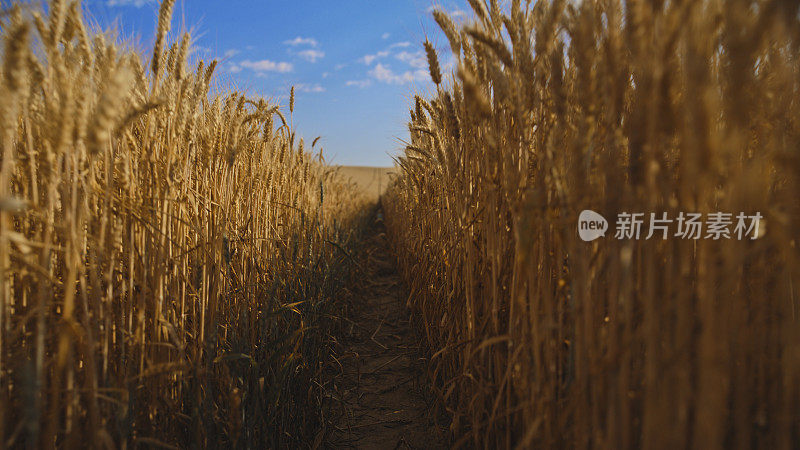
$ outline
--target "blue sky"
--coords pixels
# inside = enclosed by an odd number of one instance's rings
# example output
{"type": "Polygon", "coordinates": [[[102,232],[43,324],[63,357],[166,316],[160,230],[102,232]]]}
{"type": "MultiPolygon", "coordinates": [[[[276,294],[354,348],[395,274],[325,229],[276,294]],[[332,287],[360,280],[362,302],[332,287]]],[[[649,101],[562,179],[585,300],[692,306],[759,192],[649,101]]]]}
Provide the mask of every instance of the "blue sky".
{"type": "MultiPolygon", "coordinates": [[[[319,135],[326,159],[333,164],[383,166],[392,165],[391,155],[397,154],[402,145],[398,139],[408,139],[406,123],[410,101],[414,94],[433,90],[421,44],[427,34],[435,45],[445,66],[452,67],[448,44],[429,13],[434,0],[228,0],[178,0],[174,11],[171,36],[176,36],[180,30],[190,30],[195,46],[194,59],[221,59],[216,79],[219,87],[230,86],[286,104],[290,87],[296,86],[295,126],[307,142],[319,135]]],[[[158,7],[155,0],[84,0],[83,6],[90,19],[103,28],[115,28],[120,37],[141,49],[151,49],[158,7]]],[[[438,0],[437,5],[463,19],[468,8],[465,0],[438,0]]]]}

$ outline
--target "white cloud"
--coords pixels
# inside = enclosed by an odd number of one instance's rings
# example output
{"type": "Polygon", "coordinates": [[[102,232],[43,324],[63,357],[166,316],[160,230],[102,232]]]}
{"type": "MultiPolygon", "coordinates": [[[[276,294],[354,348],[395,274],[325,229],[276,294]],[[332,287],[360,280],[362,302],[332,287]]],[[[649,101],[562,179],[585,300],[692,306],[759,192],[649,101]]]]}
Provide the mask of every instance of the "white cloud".
{"type": "Polygon", "coordinates": [[[318,84],[309,85],[300,83],[295,85],[295,89],[301,92],[310,93],[318,93],[325,92],[325,88],[318,84]]]}
{"type": "Polygon", "coordinates": [[[413,52],[413,53],[406,51],[402,51],[394,56],[399,60],[404,62],[410,65],[411,67],[419,69],[427,67],[427,59],[422,51],[413,52]]]}
{"type": "Polygon", "coordinates": [[[362,89],[367,87],[371,85],[372,81],[368,79],[364,80],[350,80],[345,83],[346,86],[354,86],[362,89]]]}
{"type": "Polygon", "coordinates": [[[340,63],[335,66],[335,70],[338,71],[346,67],[348,65],[346,64],[340,63]]]}
{"type": "Polygon", "coordinates": [[[386,50],[378,51],[377,53],[364,55],[359,61],[366,65],[370,65],[378,59],[387,57],[391,54],[391,50],[398,48],[402,48],[409,47],[412,43],[405,41],[404,42],[400,42],[390,45],[386,50]]]}
{"type": "Polygon", "coordinates": [[[360,60],[363,64],[368,65],[372,64],[376,59],[383,58],[389,56],[389,51],[385,50],[384,51],[380,51],[374,54],[370,54],[363,56],[360,60]]]}
{"type": "Polygon", "coordinates": [[[291,46],[295,46],[306,45],[313,47],[318,47],[318,41],[313,38],[305,38],[299,36],[291,40],[284,41],[284,44],[291,46]]]}
{"type": "Polygon", "coordinates": [[[363,56],[359,61],[368,66],[373,66],[368,72],[368,79],[364,80],[354,80],[346,82],[347,86],[367,87],[372,80],[376,80],[383,83],[400,85],[418,81],[424,81],[429,79],[429,75],[427,69],[427,60],[425,54],[420,50],[413,51],[403,50],[397,51],[394,49],[403,49],[411,46],[411,42],[403,41],[391,45],[385,50],[363,56]],[[393,71],[391,67],[385,63],[377,62],[377,60],[388,57],[393,56],[396,60],[400,61],[406,65],[406,69],[398,72],[393,71]]]}
{"type": "Polygon", "coordinates": [[[328,72],[323,72],[322,74],[322,78],[324,79],[329,77],[330,73],[328,72]]]}
{"type": "Polygon", "coordinates": [[[455,19],[467,17],[467,12],[457,7],[453,8],[449,10],[440,6],[432,5],[426,9],[427,14],[432,14],[433,11],[437,9],[442,10],[450,16],[450,17],[455,19]]]}
{"type": "Polygon", "coordinates": [[[428,78],[428,72],[424,70],[420,69],[412,71],[408,71],[398,74],[394,73],[388,66],[378,63],[374,68],[369,71],[369,75],[381,82],[389,84],[404,84],[416,81],[422,81],[428,78]]]}
{"type": "Polygon", "coordinates": [[[236,49],[230,49],[224,52],[224,57],[227,58],[231,58],[241,53],[240,50],[236,49]]]}
{"type": "Polygon", "coordinates": [[[118,6],[133,6],[138,8],[143,6],[147,4],[154,3],[154,0],[108,0],[106,5],[111,7],[118,6]]]}
{"type": "Polygon", "coordinates": [[[326,54],[322,51],[313,49],[307,49],[309,50],[304,50],[297,53],[297,55],[309,62],[314,63],[319,59],[323,58],[326,54]]]}
{"type": "Polygon", "coordinates": [[[388,39],[390,37],[390,33],[386,32],[388,33],[383,33],[381,37],[384,40],[388,39]]]}
{"type": "Polygon", "coordinates": [[[293,64],[286,62],[276,62],[269,60],[262,60],[256,61],[244,60],[237,64],[233,64],[229,69],[230,72],[237,73],[244,69],[248,69],[260,74],[264,74],[268,72],[277,72],[282,73],[291,72],[293,69],[293,64]]]}

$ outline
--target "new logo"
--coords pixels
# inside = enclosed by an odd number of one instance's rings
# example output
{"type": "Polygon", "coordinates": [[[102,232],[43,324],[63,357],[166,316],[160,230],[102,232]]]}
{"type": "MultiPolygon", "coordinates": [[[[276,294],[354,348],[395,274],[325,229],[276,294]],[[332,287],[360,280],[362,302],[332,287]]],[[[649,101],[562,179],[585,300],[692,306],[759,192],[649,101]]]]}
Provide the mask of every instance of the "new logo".
{"type": "Polygon", "coordinates": [[[600,237],[603,237],[608,229],[608,223],[603,216],[591,210],[584,210],[579,214],[578,227],[578,231],[580,238],[584,241],[592,241],[600,237]]]}

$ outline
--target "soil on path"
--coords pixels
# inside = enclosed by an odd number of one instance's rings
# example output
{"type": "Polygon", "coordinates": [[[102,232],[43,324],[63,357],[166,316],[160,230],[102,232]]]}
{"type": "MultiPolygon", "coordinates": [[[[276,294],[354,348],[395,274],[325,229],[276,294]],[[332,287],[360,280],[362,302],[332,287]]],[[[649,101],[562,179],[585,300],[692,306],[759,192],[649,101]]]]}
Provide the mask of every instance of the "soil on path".
{"type": "Polygon", "coordinates": [[[346,335],[335,356],[340,365],[338,375],[333,379],[334,390],[331,408],[335,416],[333,429],[326,443],[328,448],[393,449],[432,449],[447,448],[446,418],[437,408],[428,387],[425,369],[426,361],[420,357],[419,340],[412,329],[405,303],[408,297],[397,271],[387,243],[380,212],[366,244],[365,272],[367,278],[355,296],[348,322],[346,335]]]}

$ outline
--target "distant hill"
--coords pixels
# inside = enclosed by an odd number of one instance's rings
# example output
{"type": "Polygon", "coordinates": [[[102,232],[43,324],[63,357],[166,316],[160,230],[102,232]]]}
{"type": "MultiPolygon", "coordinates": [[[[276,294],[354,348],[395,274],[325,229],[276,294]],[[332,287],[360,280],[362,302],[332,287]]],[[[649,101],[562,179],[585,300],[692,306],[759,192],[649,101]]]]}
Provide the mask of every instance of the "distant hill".
{"type": "Polygon", "coordinates": [[[354,166],[337,166],[340,172],[348,177],[365,191],[369,195],[376,200],[385,190],[387,186],[391,181],[391,175],[395,173],[396,168],[392,167],[376,167],[354,166]]]}

